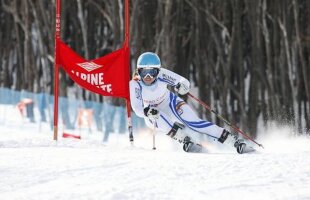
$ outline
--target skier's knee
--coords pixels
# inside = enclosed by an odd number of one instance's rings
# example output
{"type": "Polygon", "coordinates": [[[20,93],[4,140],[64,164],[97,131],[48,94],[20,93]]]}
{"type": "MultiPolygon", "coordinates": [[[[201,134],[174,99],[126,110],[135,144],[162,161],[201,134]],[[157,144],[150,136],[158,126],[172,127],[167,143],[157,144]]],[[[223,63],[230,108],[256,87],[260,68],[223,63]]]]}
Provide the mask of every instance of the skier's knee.
{"type": "Polygon", "coordinates": [[[176,110],[179,111],[182,106],[187,104],[185,103],[187,102],[181,101],[177,103],[176,106],[176,110]]]}

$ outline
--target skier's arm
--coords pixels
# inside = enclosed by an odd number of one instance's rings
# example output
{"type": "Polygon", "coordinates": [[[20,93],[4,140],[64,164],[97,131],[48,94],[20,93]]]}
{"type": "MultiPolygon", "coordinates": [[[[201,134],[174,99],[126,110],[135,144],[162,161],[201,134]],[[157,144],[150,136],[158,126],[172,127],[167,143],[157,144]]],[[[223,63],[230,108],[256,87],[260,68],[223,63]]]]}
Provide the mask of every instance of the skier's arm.
{"type": "Polygon", "coordinates": [[[130,96],[131,106],[136,115],[140,117],[145,117],[144,114],[144,110],[143,103],[141,95],[141,89],[137,81],[135,80],[131,80],[129,84],[130,84],[130,96]]]}
{"type": "Polygon", "coordinates": [[[176,92],[177,92],[182,95],[183,95],[189,92],[190,84],[190,82],[185,78],[181,76],[180,75],[173,72],[164,68],[161,68],[160,71],[160,73],[158,77],[160,80],[165,82],[169,84],[170,85],[174,86],[176,92]]]}

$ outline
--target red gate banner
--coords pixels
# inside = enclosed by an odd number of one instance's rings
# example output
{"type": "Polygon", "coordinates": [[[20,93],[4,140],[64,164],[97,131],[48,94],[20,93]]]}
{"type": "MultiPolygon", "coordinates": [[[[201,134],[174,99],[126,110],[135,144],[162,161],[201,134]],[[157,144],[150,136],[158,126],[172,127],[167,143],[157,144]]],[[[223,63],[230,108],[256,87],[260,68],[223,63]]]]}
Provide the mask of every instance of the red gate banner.
{"type": "Polygon", "coordinates": [[[80,56],[62,41],[58,39],[58,49],[59,63],[61,66],[70,77],[73,80],[82,87],[86,89],[104,96],[122,97],[128,99],[129,99],[129,62],[128,64],[129,51],[126,46],[119,49],[105,56],[92,60],[86,60],[80,56]]]}

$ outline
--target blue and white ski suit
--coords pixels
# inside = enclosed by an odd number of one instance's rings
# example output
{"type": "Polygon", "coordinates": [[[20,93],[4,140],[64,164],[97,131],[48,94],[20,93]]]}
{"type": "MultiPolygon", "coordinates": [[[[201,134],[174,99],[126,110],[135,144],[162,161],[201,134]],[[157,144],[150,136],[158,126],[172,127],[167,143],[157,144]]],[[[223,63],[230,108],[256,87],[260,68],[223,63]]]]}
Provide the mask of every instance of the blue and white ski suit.
{"type": "Polygon", "coordinates": [[[130,91],[131,105],[137,116],[144,118],[148,127],[153,128],[153,124],[154,122],[144,115],[144,108],[149,107],[147,106],[153,107],[159,111],[160,117],[156,121],[156,130],[167,134],[171,129],[174,123],[177,122],[184,124],[185,126],[184,130],[186,134],[192,138],[195,137],[195,140],[201,140],[201,136],[192,136],[198,133],[198,135],[206,135],[215,139],[219,138],[223,132],[224,129],[208,121],[200,119],[187,103],[182,99],[170,91],[167,87],[169,85],[174,86],[180,82],[184,83],[189,87],[190,84],[188,80],[181,76],[167,69],[161,68],[157,79],[150,85],[146,85],[140,80],[130,80],[130,91]]]}

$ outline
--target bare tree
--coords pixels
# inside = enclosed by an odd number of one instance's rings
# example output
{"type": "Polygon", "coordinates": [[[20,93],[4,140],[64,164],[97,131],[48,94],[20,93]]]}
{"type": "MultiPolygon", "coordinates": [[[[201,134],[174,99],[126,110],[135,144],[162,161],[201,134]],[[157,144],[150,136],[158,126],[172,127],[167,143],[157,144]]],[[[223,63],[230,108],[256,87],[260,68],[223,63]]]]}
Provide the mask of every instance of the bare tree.
{"type": "MultiPolygon", "coordinates": [[[[195,0],[156,0],[152,1],[130,0],[131,14],[131,66],[134,70],[137,57],[144,51],[153,51],[160,55],[163,66],[189,78],[193,87],[197,87],[199,97],[228,119],[236,123],[252,135],[256,135],[258,123],[261,118],[266,126],[271,122],[283,123],[297,126],[300,133],[310,129],[310,67],[310,24],[310,1],[298,0],[259,0],[255,1],[239,0],[195,0]]],[[[53,93],[53,69],[54,33],[55,1],[43,0],[1,0],[0,11],[0,85],[4,87],[37,92],[44,91],[53,93]]],[[[124,39],[123,0],[62,0],[62,40],[82,56],[88,59],[100,57],[121,47],[124,39]]],[[[78,87],[62,70],[60,89],[62,96],[67,96],[67,87],[78,87]]],[[[77,95],[87,100],[106,101],[111,100],[81,89],[77,95]]],[[[198,108],[199,115],[223,125],[201,107],[198,108]]],[[[121,105],[125,103],[120,100],[112,100],[112,104],[121,105]]]]}

